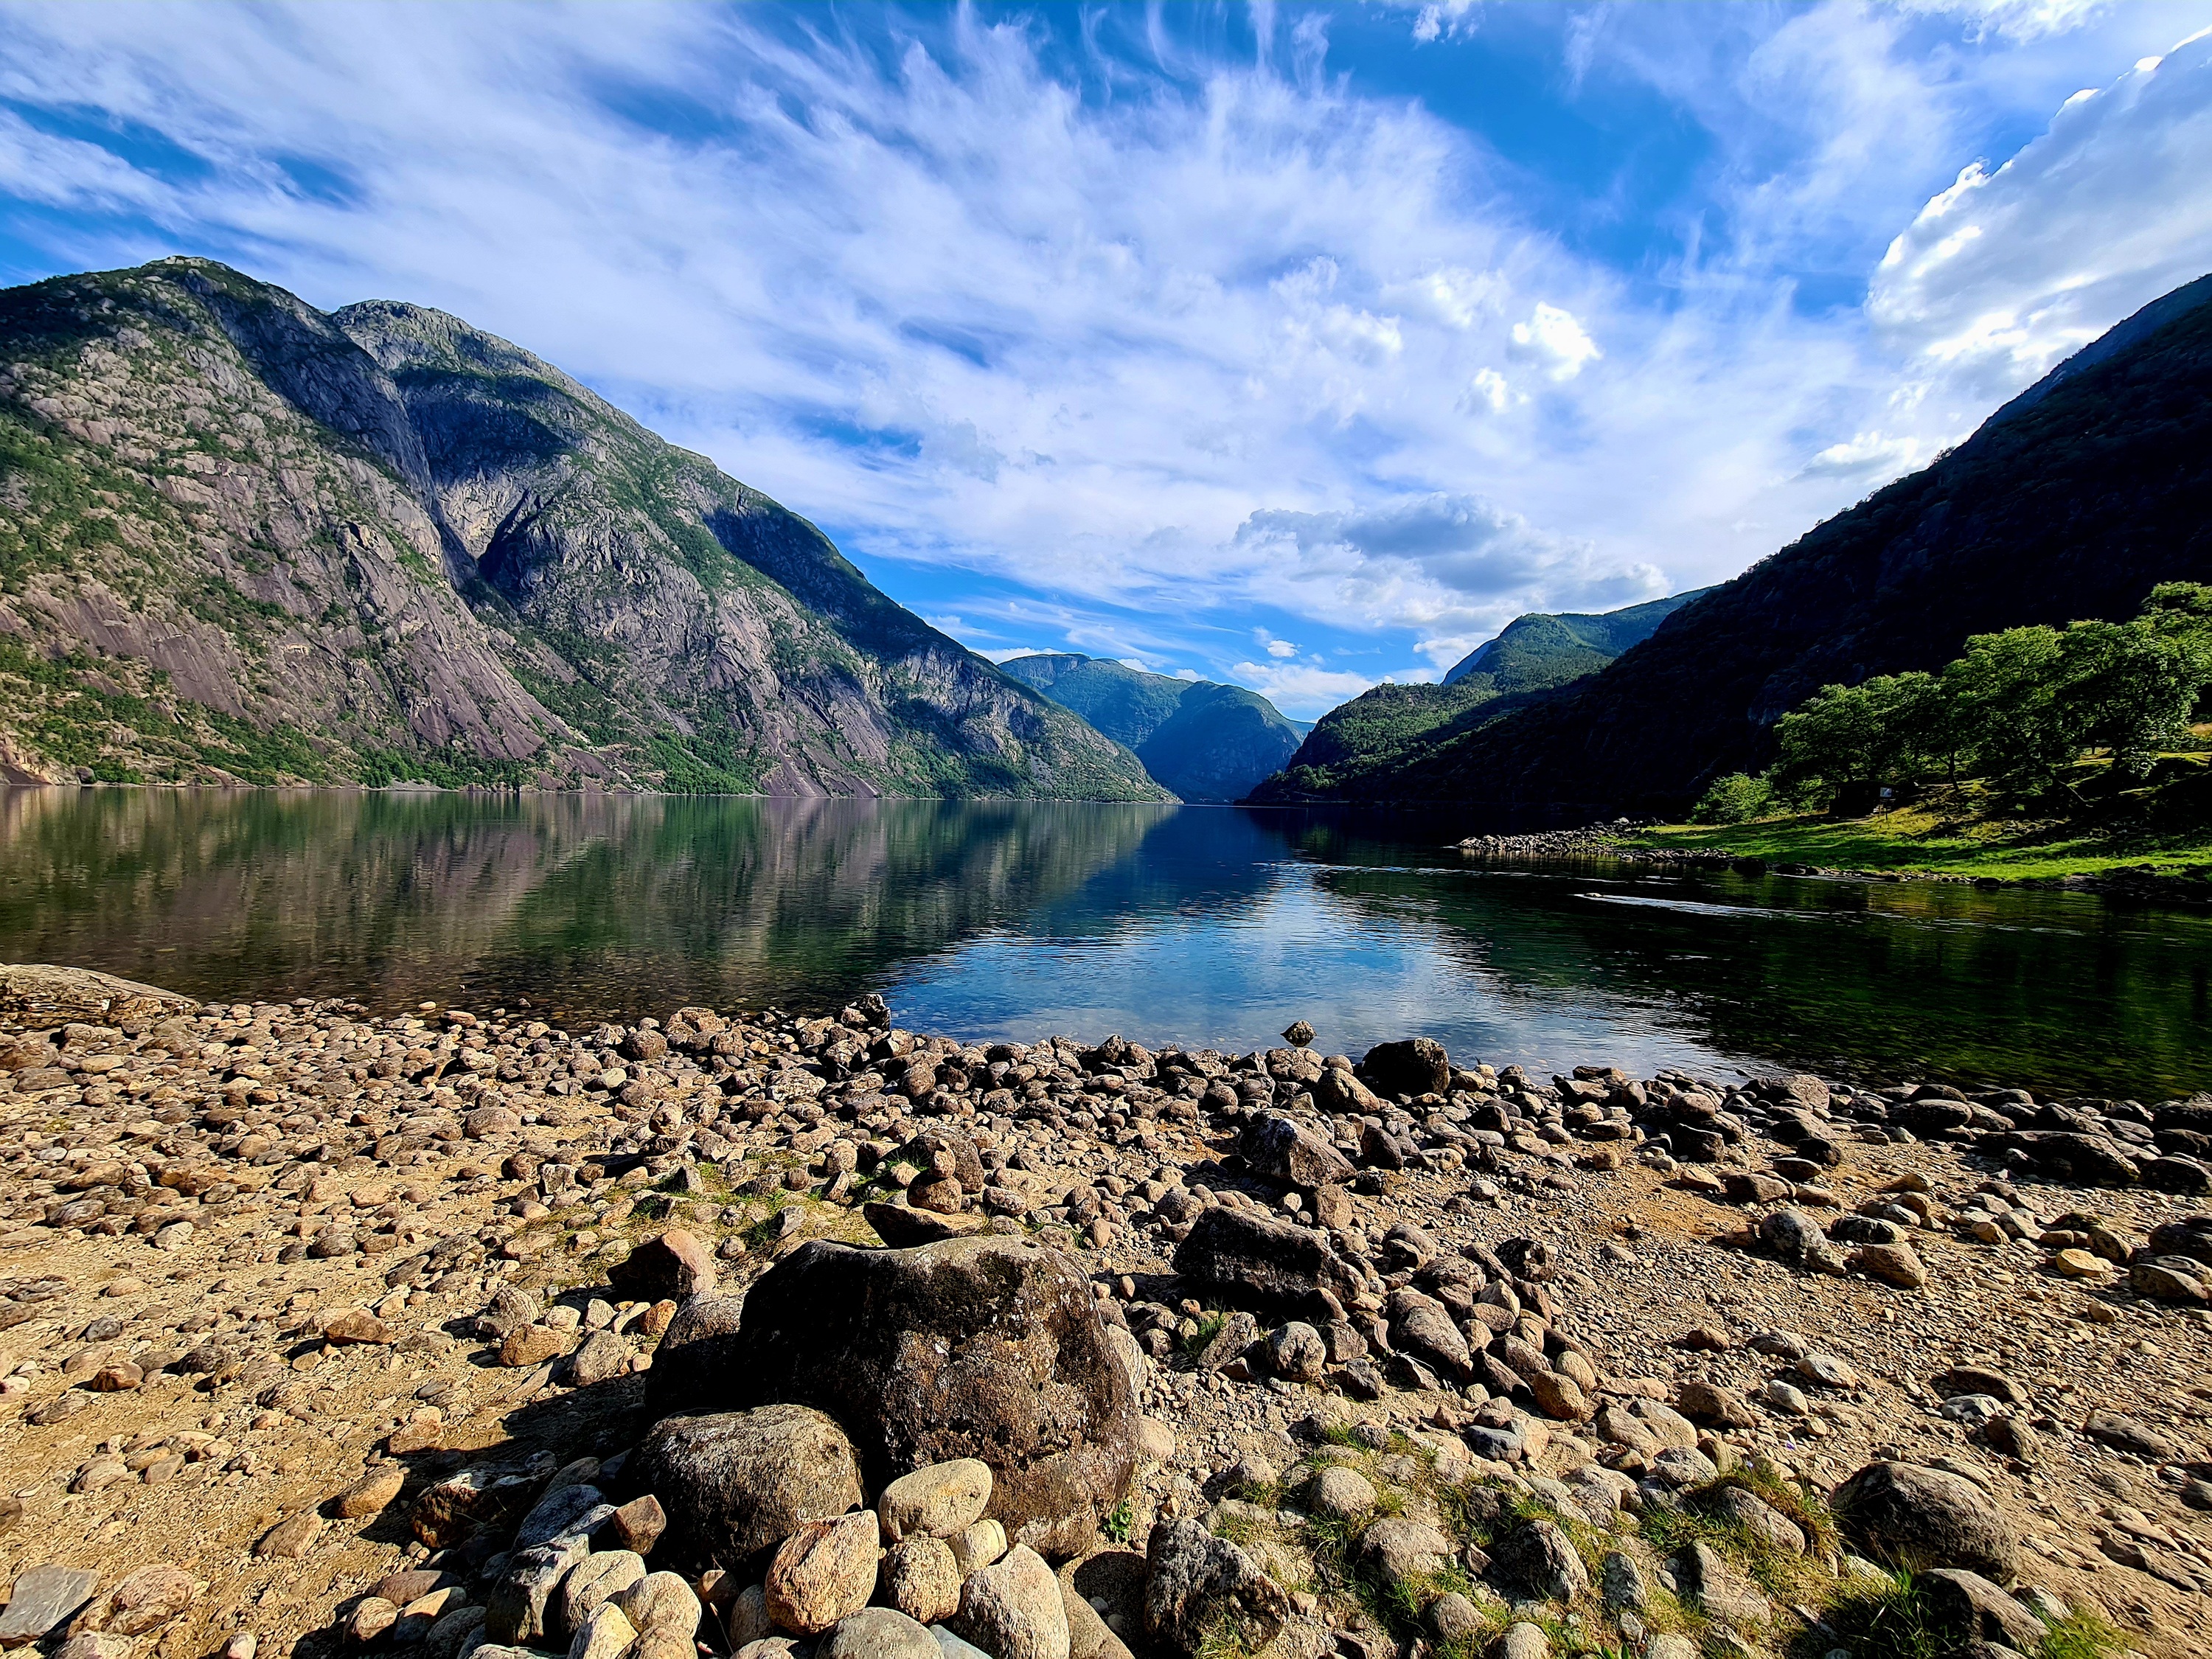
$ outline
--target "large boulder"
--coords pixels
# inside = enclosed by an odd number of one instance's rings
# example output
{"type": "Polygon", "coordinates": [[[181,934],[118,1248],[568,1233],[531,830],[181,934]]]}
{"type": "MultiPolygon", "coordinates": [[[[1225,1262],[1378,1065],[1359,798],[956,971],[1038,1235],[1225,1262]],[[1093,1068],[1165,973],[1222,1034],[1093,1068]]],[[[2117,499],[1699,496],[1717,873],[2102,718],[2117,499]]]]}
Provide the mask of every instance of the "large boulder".
{"type": "Polygon", "coordinates": [[[744,1308],[743,1297],[699,1297],[679,1307],[654,1351],[647,1380],[648,1405],[657,1417],[678,1413],[712,1401],[725,1377],[724,1366],[733,1348],[744,1308]]]}
{"type": "Polygon", "coordinates": [[[1218,1206],[1203,1213],[1174,1255],[1175,1268],[1198,1298],[1279,1317],[1321,1321],[1342,1317],[1343,1310],[1364,1285],[1360,1275],[1336,1250],[1326,1232],[1218,1206]]]}
{"type": "Polygon", "coordinates": [[[1443,1092],[1449,1088],[1450,1066],[1446,1049],[1433,1039],[1419,1037],[1407,1040],[1384,1043],[1370,1049],[1360,1064],[1359,1073],[1370,1087],[1382,1096],[1414,1095],[1443,1092]]]}
{"type": "Polygon", "coordinates": [[[898,1249],[862,1249],[817,1239],[803,1245],[753,1285],[724,1376],[734,1403],[794,1401],[830,1413],[849,1435],[871,1489],[920,1468],[973,1456],[993,1473],[990,1510],[1012,1541],[1059,1556],[1080,1551],[1125,1492],[1137,1455],[1138,1407],[1128,1372],[1111,1346],[1083,1267],[1066,1254],[1031,1240],[988,1236],[898,1249]]]}
{"type": "Polygon", "coordinates": [[[1917,1571],[1937,1567],[1961,1567],[2002,1583],[2015,1571],[2018,1546],[2012,1526],[1985,1492],[1961,1476],[1905,1462],[1882,1462],[1863,1467],[1836,1489],[1830,1500],[1843,1536],[1875,1559],[1917,1571]]]}
{"type": "Polygon", "coordinates": [[[638,1482],[655,1494],[669,1517],[670,1531],[685,1551],[710,1559],[730,1572],[741,1572],[805,1522],[834,1518],[859,1507],[862,1501],[860,1463],[852,1443],[837,1423],[819,1411],[786,1402],[754,1410],[665,1419],[653,1427],[635,1454],[638,1482]]]}

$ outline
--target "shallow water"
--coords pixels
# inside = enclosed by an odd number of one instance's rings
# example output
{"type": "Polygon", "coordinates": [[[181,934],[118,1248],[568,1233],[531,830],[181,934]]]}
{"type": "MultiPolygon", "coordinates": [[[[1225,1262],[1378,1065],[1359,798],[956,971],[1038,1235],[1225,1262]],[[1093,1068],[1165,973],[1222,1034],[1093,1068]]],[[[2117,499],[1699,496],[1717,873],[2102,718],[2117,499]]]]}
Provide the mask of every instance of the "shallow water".
{"type": "Polygon", "coordinates": [[[2212,915],[2110,903],[2088,895],[1711,874],[1658,876],[1606,860],[1510,870],[1463,862],[1441,825],[1314,812],[1127,805],[53,789],[0,792],[0,958],[83,963],[214,1000],[349,995],[385,1010],[429,1000],[568,1018],[666,1012],[683,1003],[823,1011],[872,988],[914,1029],[1027,1039],[1048,1031],[1250,1048],[1304,1017],[1329,1052],[1426,1032],[1462,1058],[1551,1071],[1581,1063],[1763,1071],[1784,1065],[1879,1082],[1917,1078],[2159,1098],[2212,1086],[2212,915]]]}

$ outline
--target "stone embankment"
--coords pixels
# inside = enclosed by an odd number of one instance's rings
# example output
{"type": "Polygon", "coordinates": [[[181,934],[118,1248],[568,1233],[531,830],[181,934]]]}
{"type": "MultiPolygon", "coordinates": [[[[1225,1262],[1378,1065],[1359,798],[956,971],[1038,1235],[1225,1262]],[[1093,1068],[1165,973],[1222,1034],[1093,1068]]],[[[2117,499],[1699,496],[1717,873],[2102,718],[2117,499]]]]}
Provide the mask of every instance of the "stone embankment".
{"type": "Polygon", "coordinates": [[[362,1654],[366,1658],[1118,1659],[1880,1654],[1900,1627],[1960,1655],[2199,1654],[2212,1619],[2212,1463],[2207,1457],[2212,1099],[2152,1103],[1584,1068],[1550,1078],[1459,1060],[1425,1039],[1332,1056],[1299,1024],[1265,1053],[1153,1052],[1129,1042],[969,1044],[901,1031],[875,1000],[818,1020],[677,1009],[664,1021],[568,1031],[499,1010],[374,1017],[350,1004],[213,1006],[52,973],[0,985],[0,1641],[81,1659],[362,1654]]]}

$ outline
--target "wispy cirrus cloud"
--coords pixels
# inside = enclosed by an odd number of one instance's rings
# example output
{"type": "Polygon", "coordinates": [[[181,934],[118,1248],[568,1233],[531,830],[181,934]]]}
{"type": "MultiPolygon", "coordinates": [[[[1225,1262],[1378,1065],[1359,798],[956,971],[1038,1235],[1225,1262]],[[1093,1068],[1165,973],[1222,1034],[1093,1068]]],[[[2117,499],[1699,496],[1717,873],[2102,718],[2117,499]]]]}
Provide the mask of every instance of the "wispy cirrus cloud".
{"type": "Polygon", "coordinates": [[[1921,4],[1686,13],[1673,8],[1411,7],[1370,27],[1365,11],[1029,13],[985,9],[33,7],[0,11],[0,254],[21,276],[181,250],[228,258],[327,306],[377,295],[443,306],[528,346],[830,528],[890,589],[994,656],[1032,641],[1272,687],[1307,714],[1382,674],[1446,664],[1524,609],[1599,609],[1723,578],[1957,434],[2063,349],[2205,265],[2212,175],[2201,41],[2141,70],[2212,7],[1921,4]],[[1653,115],[1601,163],[1537,140],[1634,95],[1653,115]],[[1504,74],[1537,112],[1515,130],[1479,94],[1504,74]]]}

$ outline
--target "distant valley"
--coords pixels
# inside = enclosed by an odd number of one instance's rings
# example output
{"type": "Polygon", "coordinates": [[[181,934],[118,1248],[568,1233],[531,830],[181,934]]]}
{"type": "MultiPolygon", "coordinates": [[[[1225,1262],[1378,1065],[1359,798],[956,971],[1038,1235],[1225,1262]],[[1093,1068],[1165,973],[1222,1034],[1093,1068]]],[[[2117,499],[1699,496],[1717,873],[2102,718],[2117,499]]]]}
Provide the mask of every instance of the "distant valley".
{"type": "Polygon", "coordinates": [[[1241,686],[1159,675],[1077,653],[1054,653],[1016,657],[1000,664],[1002,670],[1082,716],[1102,732],[1133,750],[1154,781],[1188,802],[1237,801],[1291,759],[1311,725],[1287,720],[1267,699],[1241,686]]]}

